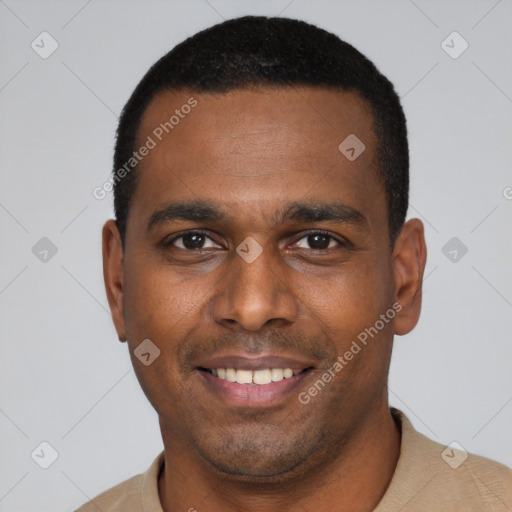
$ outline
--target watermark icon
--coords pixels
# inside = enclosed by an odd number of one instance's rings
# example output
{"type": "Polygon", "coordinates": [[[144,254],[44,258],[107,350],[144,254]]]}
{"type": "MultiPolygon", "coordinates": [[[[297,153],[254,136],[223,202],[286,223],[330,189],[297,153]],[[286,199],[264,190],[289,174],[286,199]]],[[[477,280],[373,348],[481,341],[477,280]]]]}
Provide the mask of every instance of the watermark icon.
{"type": "Polygon", "coordinates": [[[457,469],[468,457],[468,452],[464,448],[464,447],[457,442],[454,441],[445,448],[441,454],[442,459],[453,469],[457,469]]]}
{"type": "Polygon", "coordinates": [[[168,120],[157,126],[147,138],[143,145],[136,151],[132,153],[132,156],[101,185],[94,188],[92,192],[94,198],[98,200],[104,199],[108,192],[112,192],[114,185],[126,177],[162,140],[165,134],[169,134],[191,111],[198,103],[195,98],[191,97],[180,108],[175,110],[168,120]]]}
{"type": "Polygon", "coordinates": [[[57,459],[59,455],[57,451],[49,442],[43,441],[32,451],[31,456],[35,463],[43,469],[48,469],[57,459]]]}
{"type": "Polygon", "coordinates": [[[504,198],[508,200],[512,200],[512,186],[508,186],[504,188],[502,193],[503,193],[504,198]]]}
{"type": "Polygon", "coordinates": [[[45,31],[43,31],[33,40],[31,44],[31,48],[43,59],[47,59],[57,50],[59,46],[58,42],[54,39],[52,35],[45,31]]]}
{"type": "Polygon", "coordinates": [[[441,249],[442,253],[453,263],[457,263],[468,253],[468,248],[460,239],[456,237],[452,237],[441,249]]]}
{"type": "Polygon", "coordinates": [[[457,59],[468,49],[469,45],[467,41],[463,38],[461,34],[456,31],[452,31],[441,43],[441,48],[453,59],[457,59]]]}
{"type": "Polygon", "coordinates": [[[251,263],[255,261],[259,257],[263,251],[262,246],[252,237],[247,237],[243,242],[237,246],[236,251],[247,263],[251,263]]]}
{"type": "Polygon", "coordinates": [[[46,237],[42,237],[32,248],[32,252],[42,263],[46,263],[52,259],[58,251],[57,247],[50,239],[46,237]]]}
{"type": "MultiPolygon", "coordinates": [[[[361,345],[355,340],[353,340],[350,348],[337,358],[336,362],[322,374],[320,378],[306,391],[299,393],[298,400],[301,404],[308,404],[311,400],[311,398],[315,396],[349,363],[362,349],[361,345]]],[[[399,302],[395,302],[387,311],[379,316],[373,326],[366,328],[358,334],[357,339],[363,346],[367,346],[368,337],[373,338],[402,310],[402,306],[399,302]]]]}
{"type": "Polygon", "coordinates": [[[341,153],[350,161],[354,161],[365,151],[366,147],[362,141],[354,134],[350,134],[339,144],[338,148],[341,153]]]}
{"type": "Polygon", "coordinates": [[[146,366],[150,365],[159,357],[161,352],[159,348],[149,339],[146,339],[136,347],[134,351],[134,355],[146,366]]]}

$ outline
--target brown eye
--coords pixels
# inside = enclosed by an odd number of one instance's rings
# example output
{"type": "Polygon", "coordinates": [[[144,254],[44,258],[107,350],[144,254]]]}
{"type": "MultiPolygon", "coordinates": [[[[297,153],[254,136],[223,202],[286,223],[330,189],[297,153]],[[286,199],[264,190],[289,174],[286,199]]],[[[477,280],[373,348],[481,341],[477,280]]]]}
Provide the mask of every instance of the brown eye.
{"type": "Polygon", "coordinates": [[[311,233],[307,235],[297,242],[299,244],[303,244],[301,248],[307,249],[320,250],[324,250],[335,247],[331,244],[333,242],[339,246],[343,244],[338,241],[331,235],[319,232],[311,233]]]}
{"type": "Polygon", "coordinates": [[[180,249],[187,250],[197,250],[214,247],[216,245],[213,240],[201,232],[193,231],[181,235],[170,240],[166,245],[175,247],[180,249]],[[205,247],[205,244],[209,242],[214,245],[212,245],[205,247]]]}

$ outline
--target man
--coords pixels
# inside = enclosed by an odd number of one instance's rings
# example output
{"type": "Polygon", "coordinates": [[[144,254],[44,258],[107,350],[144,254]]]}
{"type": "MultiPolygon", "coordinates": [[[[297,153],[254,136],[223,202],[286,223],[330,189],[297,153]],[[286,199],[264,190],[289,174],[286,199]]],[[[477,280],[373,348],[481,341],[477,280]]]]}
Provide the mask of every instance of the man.
{"type": "Polygon", "coordinates": [[[165,448],[146,473],[118,485],[81,507],[80,511],[138,511],[344,511],[512,510],[512,471],[496,462],[437,444],[415,431],[405,414],[388,405],[387,378],[394,334],[403,335],[415,328],[421,310],[421,287],[426,255],[422,223],[417,218],[405,222],[408,200],[408,151],[405,118],[393,86],[363,55],[334,35],[303,22],[280,18],[246,17],[225,22],[190,37],[157,62],[140,82],[124,109],[119,124],[113,175],[116,219],[107,221],[103,230],[104,275],[109,304],[120,341],[127,341],[135,371],[145,394],[158,413],[165,448]]]}

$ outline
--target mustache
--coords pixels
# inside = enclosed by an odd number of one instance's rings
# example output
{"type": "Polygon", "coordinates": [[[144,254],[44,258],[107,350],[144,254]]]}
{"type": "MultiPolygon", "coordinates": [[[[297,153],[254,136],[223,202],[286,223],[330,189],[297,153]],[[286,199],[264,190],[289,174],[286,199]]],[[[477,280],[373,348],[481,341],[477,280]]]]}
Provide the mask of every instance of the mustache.
{"type": "Polygon", "coordinates": [[[336,346],[329,336],[324,333],[308,338],[297,333],[292,334],[283,332],[283,330],[271,329],[257,334],[249,334],[240,332],[234,333],[225,333],[195,342],[191,341],[182,345],[178,357],[181,368],[189,368],[198,357],[211,356],[221,353],[247,353],[255,356],[266,353],[284,353],[299,354],[319,362],[327,362],[336,360],[337,354],[336,346]]]}

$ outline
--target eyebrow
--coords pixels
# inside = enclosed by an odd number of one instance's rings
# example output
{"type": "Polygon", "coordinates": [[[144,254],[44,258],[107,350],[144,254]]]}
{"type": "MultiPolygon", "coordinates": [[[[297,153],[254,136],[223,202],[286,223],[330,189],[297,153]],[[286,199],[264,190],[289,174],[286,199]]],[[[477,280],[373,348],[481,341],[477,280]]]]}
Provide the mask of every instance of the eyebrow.
{"type": "MultiPolygon", "coordinates": [[[[273,218],[276,225],[288,221],[317,222],[326,221],[348,224],[363,225],[367,224],[367,219],[360,211],[343,203],[337,202],[330,202],[326,203],[294,201],[286,204],[283,208],[274,213],[273,218]]],[[[217,222],[231,218],[223,208],[211,202],[206,201],[192,200],[194,201],[176,202],[168,203],[154,212],[149,219],[147,230],[150,231],[161,225],[179,220],[202,222],[217,222]]]]}

